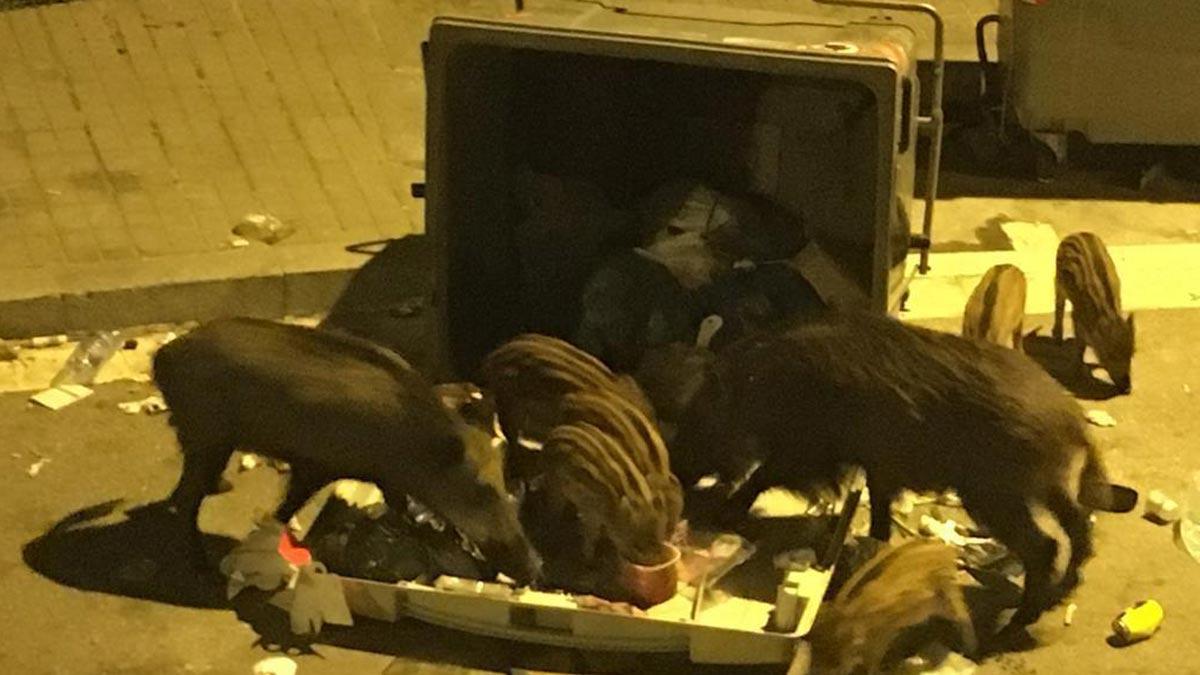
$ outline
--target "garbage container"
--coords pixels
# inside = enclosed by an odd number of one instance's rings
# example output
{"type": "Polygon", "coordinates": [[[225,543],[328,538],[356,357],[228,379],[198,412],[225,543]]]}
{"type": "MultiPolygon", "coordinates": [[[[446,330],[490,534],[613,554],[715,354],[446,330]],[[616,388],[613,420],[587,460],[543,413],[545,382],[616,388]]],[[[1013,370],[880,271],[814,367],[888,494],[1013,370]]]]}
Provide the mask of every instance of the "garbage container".
{"type": "Polygon", "coordinates": [[[1001,64],[1006,72],[1006,100],[1023,129],[1045,135],[1081,132],[1090,142],[1177,145],[1200,145],[1200,11],[1200,3],[1189,0],[1003,0],[998,37],[1001,64]]]}
{"type": "MultiPolygon", "coordinates": [[[[715,188],[749,191],[766,196],[803,219],[808,238],[844,277],[847,288],[833,302],[884,312],[896,309],[904,289],[918,129],[915,36],[903,14],[862,21],[725,11],[710,7],[703,14],[672,2],[664,12],[617,10],[590,3],[538,1],[498,19],[440,17],[433,23],[426,52],[427,128],[426,224],[436,260],[435,306],[445,375],[471,376],[486,352],[520,331],[551,332],[522,303],[521,247],[528,242],[517,231],[520,176],[555,176],[585,195],[598,194],[617,212],[633,210],[639,197],[670,180],[691,177],[715,188]]],[[[592,209],[579,222],[578,242],[588,241],[593,229],[612,225],[592,209]]],[[[581,271],[597,263],[567,244],[549,254],[568,256],[581,271]]],[[[564,295],[564,306],[579,301],[564,295]]]]}

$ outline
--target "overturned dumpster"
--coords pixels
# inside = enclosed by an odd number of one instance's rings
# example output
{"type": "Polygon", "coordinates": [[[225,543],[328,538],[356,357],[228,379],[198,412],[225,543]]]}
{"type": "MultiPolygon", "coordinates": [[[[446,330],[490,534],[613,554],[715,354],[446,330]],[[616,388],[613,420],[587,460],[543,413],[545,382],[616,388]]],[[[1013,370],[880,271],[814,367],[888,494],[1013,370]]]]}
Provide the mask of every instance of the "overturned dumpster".
{"type": "MultiPolygon", "coordinates": [[[[859,21],[738,13],[700,15],[674,3],[661,13],[615,10],[585,3],[539,1],[496,21],[445,17],[434,20],[427,49],[427,226],[437,264],[436,303],[445,371],[470,376],[485,353],[518,332],[541,332],[569,339],[582,314],[581,295],[592,272],[615,250],[644,245],[655,238],[646,214],[671,203],[672,186],[691,185],[763,202],[798,228],[799,252],[781,246],[779,253],[831,304],[894,312],[904,294],[919,119],[913,31],[903,25],[923,18],[900,12],[859,21]]],[[[696,195],[684,188],[675,191],[676,206],[696,195]]]]}

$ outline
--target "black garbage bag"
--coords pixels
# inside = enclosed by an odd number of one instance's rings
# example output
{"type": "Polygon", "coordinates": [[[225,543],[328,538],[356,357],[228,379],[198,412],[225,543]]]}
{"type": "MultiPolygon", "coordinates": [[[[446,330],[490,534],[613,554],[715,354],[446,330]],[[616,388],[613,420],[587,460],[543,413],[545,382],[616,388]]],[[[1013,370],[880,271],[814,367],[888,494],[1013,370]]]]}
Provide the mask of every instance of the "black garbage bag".
{"type": "Polygon", "coordinates": [[[411,502],[405,511],[389,510],[375,518],[366,510],[350,503],[336,495],[331,495],[304,539],[315,559],[321,561],[329,571],[340,575],[389,583],[448,575],[478,579],[492,579],[497,572],[453,528],[443,523],[418,504],[411,502]]]}

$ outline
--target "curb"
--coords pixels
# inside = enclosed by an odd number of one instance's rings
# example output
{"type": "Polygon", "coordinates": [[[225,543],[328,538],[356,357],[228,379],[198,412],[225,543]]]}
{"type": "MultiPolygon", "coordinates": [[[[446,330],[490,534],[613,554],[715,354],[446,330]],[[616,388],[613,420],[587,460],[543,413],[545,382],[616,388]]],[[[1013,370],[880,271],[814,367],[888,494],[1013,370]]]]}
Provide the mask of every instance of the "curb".
{"type": "Polygon", "coordinates": [[[324,313],[334,304],[354,273],[371,257],[346,251],[342,244],[302,244],[273,247],[258,243],[246,248],[115,263],[101,263],[59,266],[51,270],[18,270],[0,288],[0,338],[9,339],[195,320],[202,321],[229,315],[269,318],[324,313]]]}

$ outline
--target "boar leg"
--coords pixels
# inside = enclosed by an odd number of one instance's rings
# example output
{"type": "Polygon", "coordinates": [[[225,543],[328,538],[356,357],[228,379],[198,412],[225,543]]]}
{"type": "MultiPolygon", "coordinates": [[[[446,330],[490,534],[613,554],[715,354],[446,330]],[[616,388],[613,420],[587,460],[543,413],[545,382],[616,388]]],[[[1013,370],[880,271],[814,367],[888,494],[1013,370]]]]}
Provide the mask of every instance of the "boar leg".
{"type": "Polygon", "coordinates": [[[1057,542],[1040,531],[1021,495],[1006,495],[991,493],[971,499],[967,493],[961,495],[969,513],[975,520],[984,524],[991,530],[992,534],[1021,560],[1025,570],[1024,592],[1019,607],[1009,623],[1010,627],[1023,627],[1034,623],[1054,601],[1051,585],[1055,557],[1057,553],[1057,542]]]}
{"type": "Polygon", "coordinates": [[[867,482],[870,495],[870,526],[869,533],[872,538],[885,543],[890,540],[892,524],[892,505],[899,491],[894,485],[886,481],[868,476],[867,482]]]}
{"type": "Polygon", "coordinates": [[[1046,499],[1046,505],[1058,521],[1069,539],[1070,547],[1070,555],[1063,578],[1060,582],[1057,600],[1066,597],[1080,582],[1080,567],[1093,553],[1092,540],[1089,521],[1085,512],[1065,491],[1055,488],[1046,499]]]}
{"type": "Polygon", "coordinates": [[[196,524],[199,509],[205,496],[216,491],[221,475],[233,450],[233,445],[221,439],[206,438],[200,434],[190,434],[181,430],[178,435],[183,456],[183,466],[179,481],[166,502],[181,520],[183,525],[192,533],[190,546],[193,562],[201,566],[206,565],[207,558],[203,546],[203,536],[196,524]]]}
{"type": "Polygon", "coordinates": [[[1064,319],[1066,298],[1060,285],[1055,284],[1055,315],[1052,333],[1054,339],[1061,344],[1064,338],[1064,319]]]}
{"type": "Polygon", "coordinates": [[[289,462],[290,468],[290,475],[285,498],[275,512],[275,518],[286,526],[291,518],[313,495],[327,484],[332,481],[318,466],[310,462],[300,461],[289,462]]]}

